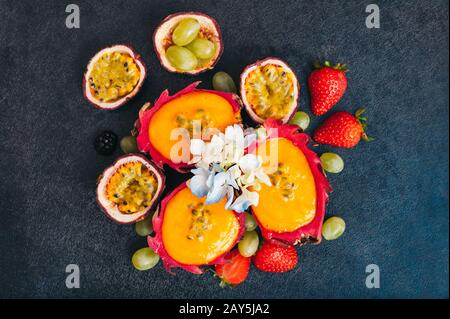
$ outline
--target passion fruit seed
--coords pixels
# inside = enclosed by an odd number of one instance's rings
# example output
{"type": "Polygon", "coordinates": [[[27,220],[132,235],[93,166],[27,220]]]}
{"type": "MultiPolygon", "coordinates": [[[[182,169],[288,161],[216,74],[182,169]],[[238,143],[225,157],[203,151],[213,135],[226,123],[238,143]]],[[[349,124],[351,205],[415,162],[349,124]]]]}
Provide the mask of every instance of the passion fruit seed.
{"type": "Polygon", "coordinates": [[[186,48],[193,52],[196,57],[200,59],[209,59],[213,57],[215,52],[215,44],[209,40],[200,38],[197,38],[194,40],[186,46],[186,48]]]}
{"type": "Polygon", "coordinates": [[[253,216],[249,213],[245,213],[245,227],[247,231],[252,231],[256,229],[257,228],[257,224],[256,221],[253,216]]]}
{"type": "Polygon", "coordinates": [[[178,114],[175,119],[177,127],[187,129],[192,137],[196,134],[193,133],[200,133],[202,132],[197,132],[197,128],[207,128],[211,127],[211,121],[210,116],[206,113],[204,109],[200,108],[195,111],[194,116],[190,117],[183,114],[178,114]],[[198,124],[200,120],[200,126],[198,124]],[[193,131],[196,129],[196,132],[193,131]]]}
{"type": "Polygon", "coordinates": [[[296,112],[295,114],[289,122],[289,124],[291,124],[299,126],[302,130],[306,130],[310,123],[310,118],[308,114],[304,112],[298,111],[300,112],[296,112]]]}
{"type": "Polygon", "coordinates": [[[139,212],[149,207],[154,196],[157,190],[157,180],[156,175],[140,162],[132,162],[121,165],[111,177],[107,187],[107,195],[109,200],[117,205],[119,211],[125,214],[129,214],[139,212]]]}
{"type": "Polygon", "coordinates": [[[213,75],[212,83],[214,90],[216,90],[225,92],[236,93],[237,89],[235,83],[231,77],[230,75],[225,72],[220,71],[213,75]]]}
{"type": "Polygon", "coordinates": [[[133,265],[137,270],[144,271],[148,270],[154,267],[159,261],[159,255],[153,252],[154,251],[147,247],[138,250],[133,254],[132,259],[132,263],[133,265]]]}
{"type": "Polygon", "coordinates": [[[188,204],[188,207],[191,211],[191,222],[187,236],[187,240],[196,240],[200,241],[200,242],[204,240],[205,231],[211,230],[212,226],[210,219],[211,211],[204,206],[206,205],[202,202],[198,203],[192,203],[188,204]]]}
{"type": "Polygon", "coordinates": [[[171,64],[173,66],[177,69],[184,71],[190,71],[195,69],[198,65],[198,61],[195,55],[189,50],[183,47],[179,46],[171,46],[167,49],[166,54],[167,58],[171,64]]]}
{"type": "Polygon", "coordinates": [[[295,190],[299,187],[293,180],[292,176],[291,176],[289,167],[283,164],[284,163],[279,163],[277,168],[275,172],[269,175],[272,185],[281,190],[282,197],[285,202],[290,201],[295,199],[295,190]]]}
{"type": "Polygon", "coordinates": [[[176,27],[173,32],[172,36],[172,40],[176,45],[180,46],[184,46],[192,42],[197,36],[200,30],[200,23],[196,19],[192,18],[187,18],[182,20],[176,27]]]}
{"type": "Polygon", "coordinates": [[[89,84],[91,92],[95,98],[103,102],[113,102],[122,97],[132,92],[139,81],[141,75],[138,67],[133,58],[128,54],[117,52],[108,53],[102,55],[100,59],[95,63],[89,76],[89,84]]]}
{"type": "Polygon", "coordinates": [[[249,231],[251,232],[246,232],[244,236],[238,244],[238,249],[241,255],[245,257],[250,257],[254,255],[258,249],[259,243],[259,239],[258,235],[256,231],[249,231]]]}
{"type": "Polygon", "coordinates": [[[153,228],[152,221],[153,214],[149,214],[146,218],[140,221],[135,224],[135,230],[138,235],[144,237],[149,235],[153,232],[153,228]]]}
{"type": "Polygon", "coordinates": [[[334,216],[327,219],[324,223],[322,227],[322,233],[323,237],[327,240],[334,240],[338,238],[344,233],[346,226],[345,222],[342,218],[334,216]]]}
{"type": "Polygon", "coordinates": [[[337,154],[328,152],[330,153],[323,153],[320,158],[322,166],[324,170],[330,173],[340,173],[344,168],[344,162],[342,158],[337,154]]]}
{"type": "Polygon", "coordinates": [[[126,153],[135,153],[139,152],[136,139],[134,136],[126,136],[122,138],[120,142],[120,146],[123,152],[126,153]]]}
{"type": "Polygon", "coordinates": [[[287,72],[285,68],[272,64],[268,64],[251,71],[245,80],[245,92],[248,102],[251,104],[254,111],[258,116],[265,119],[270,118],[281,119],[289,113],[295,100],[294,93],[294,75],[287,72]]]}

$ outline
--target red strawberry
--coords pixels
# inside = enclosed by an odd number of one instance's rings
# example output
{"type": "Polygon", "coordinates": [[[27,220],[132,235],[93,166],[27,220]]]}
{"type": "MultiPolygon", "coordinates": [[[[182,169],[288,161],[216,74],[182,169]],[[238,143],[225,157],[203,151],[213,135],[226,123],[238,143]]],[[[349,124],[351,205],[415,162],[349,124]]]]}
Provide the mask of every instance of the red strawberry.
{"type": "Polygon", "coordinates": [[[265,241],[259,250],[253,258],[253,262],[256,267],[260,270],[266,272],[272,272],[276,273],[285,272],[292,270],[297,265],[298,261],[297,251],[294,246],[290,245],[285,245],[277,244],[270,242],[265,241]]]}
{"type": "Polygon", "coordinates": [[[247,277],[249,272],[250,266],[251,258],[242,256],[237,249],[231,251],[227,257],[230,260],[224,264],[219,264],[215,266],[216,275],[221,279],[221,286],[230,285],[236,285],[242,283],[247,277]]]}
{"type": "Polygon", "coordinates": [[[308,79],[308,85],[311,96],[311,108],[313,113],[318,116],[322,115],[329,111],[343,96],[347,88],[347,79],[345,75],[347,69],[345,64],[338,64],[333,67],[329,61],[325,61],[324,66],[316,65],[316,69],[310,75],[308,79]]]}
{"type": "Polygon", "coordinates": [[[364,131],[366,127],[366,117],[361,116],[365,109],[359,109],[354,115],[346,111],[337,112],[324,121],[322,125],[315,130],[314,135],[314,140],[320,144],[326,144],[337,147],[347,148],[351,148],[357,145],[362,137],[365,141],[371,141],[373,138],[368,137],[364,131]]]}

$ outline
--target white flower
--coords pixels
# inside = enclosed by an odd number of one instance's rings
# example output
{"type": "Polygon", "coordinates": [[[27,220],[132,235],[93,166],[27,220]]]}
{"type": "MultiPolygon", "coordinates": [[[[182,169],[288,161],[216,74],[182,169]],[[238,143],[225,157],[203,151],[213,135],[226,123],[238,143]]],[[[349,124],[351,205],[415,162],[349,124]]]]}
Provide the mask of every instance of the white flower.
{"type": "Polygon", "coordinates": [[[217,202],[223,199],[227,191],[228,172],[221,172],[216,174],[212,180],[212,184],[206,196],[206,204],[212,204],[217,202]]]}
{"type": "Polygon", "coordinates": [[[242,188],[242,194],[226,209],[230,209],[235,211],[239,213],[245,212],[251,205],[256,206],[258,205],[259,201],[259,194],[256,192],[252,192],[247,190],[247,188],[242,188]]]}
{"type": "Polygon", "coordinates": [[[264,172],[262,168],[262,161],[260,157],[258,157],[254,154],[247,154],[241,158],[239,162],[239,166],[244,174],[241,178],[241,182],[245,185],[251,185],[257,182],[262,182],[268,186],[272,186],[269,177],[264,172]]]}
{"type": "Polygon", "coordinates": [[[191,139],[190,142],[190,151],[193,156],[191,160],[190,159],[189,164],[193,164],[197,163],[202,159],[202,155],[205,149],[205,143],[203,140],[199,139],[191,139]]]}
{"type": "Polygon", "coordinates": [[[269,177],[263,172],[261,159],[253,154],[245,154],[246,148],[260,138],[261,133],[253,129],[248,129],[244,131],[240,125],[235,124],[226,128],[224,133],[214,134],[209,142],[205,142],[200,139],[191,139],[190,150],[192,157],[191,164],[195,164],[196,168],[190,171],[195,175],[188,181],[188,186],[194,195],[201,197],[206,197],[206,203],[211,204],[219,202],[226,196],[227,200],[224,208],[233,210],[237,212],[243,212],[248,209],[251,205],[257,206],[259,201],[259,196],[258,192],[261,187],[261,183],[271,186],[269,177]],[[238,198],[234,199],[236,193],[238,198]],[[252,191],[248,190],[251,186],[252,191]]]}

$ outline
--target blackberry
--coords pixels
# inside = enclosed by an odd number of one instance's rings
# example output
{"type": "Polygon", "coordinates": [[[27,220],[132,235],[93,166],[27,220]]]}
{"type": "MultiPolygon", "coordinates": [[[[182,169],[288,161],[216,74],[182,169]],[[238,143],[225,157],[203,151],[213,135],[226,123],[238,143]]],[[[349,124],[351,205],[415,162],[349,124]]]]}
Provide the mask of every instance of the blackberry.
{"type": "Polygon", "coordinates": [[[94,147],[97,152],[102,155],[109,155],[113,154],[116,148],[118,138],[116,134],[111,131],[105,131],[103,132],[97,136],[94,142],[94,147]]]}

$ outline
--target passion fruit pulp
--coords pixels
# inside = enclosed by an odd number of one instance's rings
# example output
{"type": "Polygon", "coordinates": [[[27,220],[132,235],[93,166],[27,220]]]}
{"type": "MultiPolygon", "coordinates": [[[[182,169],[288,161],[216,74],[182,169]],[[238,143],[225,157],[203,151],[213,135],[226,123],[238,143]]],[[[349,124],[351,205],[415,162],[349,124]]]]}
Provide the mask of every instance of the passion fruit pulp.
{"type": "Polygon", "coordinates": [[[242,99],[249,116],[257,123],[262,123],[267,119],[272,118],[287,123],[291,117],[295,112],[298,102],[300,88],[299,83],[295,74],[287,64],[281,60],[276,58],[267,58],[246,67],[241,76],[240,90],[242,99]]]}
{"type": "Polygon", "coordinates": [[[258,223],[264,238],[278,240],[290,244],[302,244],[308,242],[319,243],[321,239],[321,230],[325,212],[325,208],[331,188],[322,170],[319,156],[308,147],[311,138],[306,134],[298,132],[298,126],[285,124],[270,118],[264,123],[264,127],[267,131],[267,138],[264,142],[252,144],[249,151],[261,156],[263,160],[263,167],[273,183],[271,187],[262,185],[259,194],[259,205],[251,208],[252,212],[258,223]],[[275,148],[279,154],[274,162],[271,152],[275,148]]]}
{"type": "Polygon", "coordinates": [[[221,31],[217,21],[211,17],[203,13],[195,12],[181,12],[170,15],[164,19],[156,29],[153,38],[154,48],[162,66],[170,72],[195,75],[213,68],[218,61],[223,51],[223,45],[221,31]]]}
{"type": "Polygon", "coordinates": [[[148,243],[150,248],[160,255],[166,269],[170,272],[171,268],[182,268],[197,275],[202,273],[200,266],[205,265],[219,264],[225,261],[225,256],[239,240],[245,231],[245,216],[225,209],[225,199],[218,203],[209,205],[205,203],[205,199],[193,195],[185,183],[183,183],[161,201],[160,212],[153,217],[153,226],[155,233],[154,237],[148,237],[148,243]]]}
{"type": "Polygon", "coordinates": [[[150,161],[142,155],[138,154],[128,154],[119,158],[116,162],[106,169],[100,177],[97,187],[97,202],[106,215],[116,222],[123,224],[127,224],[136,222],[144,218],[153,208],[161,194],[164,188],[165,178],[161,171],[150,161]]]}
{"type": "Polygon", "coordinates": [[[117,45],[104,49],[97,53],[89,62],[83,80],[83,89],[85,97],[96,107],[100,109],[109,110],[117,109],[137,94],[141,87],[146,76],[146,70],[145,66],[138,55],[130,47],[123,45],[117,45]]]}
{"type": "Polygon", "coordinates": [[[241,104],[239,97],[235,94],[209,90],[202,90],[195,87],[201,82],[195,82],[171,97],[167,90],[163,92],[152,107],[145,106],[141,111],[136,125],[139,133],[137,139],[139,150],[145,153],[149,153],[157,165],[161,166],[165,164],[180,172],[185,172],[192,166],[188,163],[190,159],[189,146],[190,139],[194,134],[194,127],[200,126],[202,135],[210,129],[215,129],[223,132],[227,126],[241,122],[240,112],[241,104]],[[174,134],[185,132],[187,136],[181,137],[177,135],[174,139],[174,134]],[[184,131],[177,129],[186,129],[184,131]]]}

